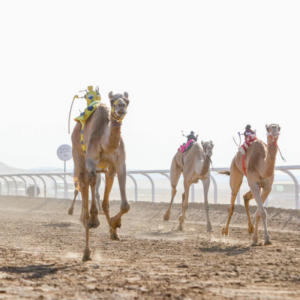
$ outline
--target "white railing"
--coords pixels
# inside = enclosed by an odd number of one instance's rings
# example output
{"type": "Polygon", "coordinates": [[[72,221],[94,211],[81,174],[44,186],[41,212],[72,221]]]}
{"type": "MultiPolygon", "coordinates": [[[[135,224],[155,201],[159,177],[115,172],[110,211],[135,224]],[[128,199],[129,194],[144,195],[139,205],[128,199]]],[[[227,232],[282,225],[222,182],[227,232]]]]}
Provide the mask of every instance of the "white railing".
{"type": "MultiPolygon", "coordinates": [[[[55,193],[55,198],[57,198],[58,191],[56,178],[58,178],[64,182],[64,197],[67,198],[68,192],[68,184],[66,179],[66,175],[73,178],[73,173],[25,173],[23,174],[4,174],[0,175],[0,179],[1,178],[6,182],[7,188],[7,194],[10,194],[10,188],[9,181],[6,179],[9,178],[14,182],[14,189],[15,195],[18,195],[18,190],[19,190],[17,182],[15,178],[21,178],[24,184],[25,190],[25,196],[26,194],[27,186],[27,182],[25,178],[29,178],[32,180],[34,187],[34,195],[37,196],[37,185],[36,178],[40,179],[43,183],[44,187],[44,197],[47,197],[47,188],[46,184],[45,177],[47,177],[53,180],[55,193]]],[[[160,174],[164,176],[170,180],[170,170],[139,170],[137,171],[128,171],[127,176],[132,180],[134,184],[135,193],[135,201],[138,201],[138,185],[134,175],[142,175],[148,178],[151,184],[151,196],[152,202],[155,202],[155,184],[152,178],[149,174],[160,174]]],[[[281,171],[289,175],[292,179],[294,183],[295,187],[295,208],[299,210],[299,184],[295,176],[290,170],[300,170],[300,166],[279,166],[274,169],[280,171],[281,171]]],[[[220,171],[229,171],[229,168],[215,168],[211,170],[211,180],[213,184],[214,192],[214,204],[218,204],[218,190],[217,183],[212,173],[220,171]]],[[[191,201],[194,202],[195,200],[195,196],[194,183],[191,188],[191,201]]],[[[240,204],[240,191],[237,196],[237,204],[240,204]]],[[[2,195],[2,184],[0,180],[0,195],[2,195]]],[[[105,182],[105,176],[101,175],[101,179],[105,182]]]]}

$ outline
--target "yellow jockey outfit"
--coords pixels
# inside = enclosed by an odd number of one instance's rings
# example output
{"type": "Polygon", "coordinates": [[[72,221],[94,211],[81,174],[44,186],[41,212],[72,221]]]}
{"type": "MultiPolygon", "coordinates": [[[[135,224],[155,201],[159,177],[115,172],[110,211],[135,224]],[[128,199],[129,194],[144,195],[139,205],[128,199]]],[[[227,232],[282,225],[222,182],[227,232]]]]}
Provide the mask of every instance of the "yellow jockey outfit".
{"type": "Polygon", "coordinates": [[[93,87],[94,86],[89,86],[86,95],[83,97],[86,99],[87,103],[87,108],[77,117],[74,120],[81,123],[82,126],[81,131],[81,143],[84,153],[86,153],[86,146],[84,145],[83,132],[84,127],[86,122],[88,119],[100,104],[101,98],[99,93],[99,89],[100,88],[96,87],[94,92],[93,87]]]}

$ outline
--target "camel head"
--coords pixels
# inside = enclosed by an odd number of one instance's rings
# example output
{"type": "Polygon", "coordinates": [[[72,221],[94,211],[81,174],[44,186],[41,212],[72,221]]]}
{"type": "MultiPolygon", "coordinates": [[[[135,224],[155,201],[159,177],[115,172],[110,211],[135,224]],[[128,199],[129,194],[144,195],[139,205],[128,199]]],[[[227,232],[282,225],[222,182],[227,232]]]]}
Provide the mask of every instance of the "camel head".
{"type": "Polygon", "coordinates": [[[271,125],[266,125],[267,134],[268,136],[268,140],[269,138],[273,141],[277,140],[280,133],[280,129],[281,129],[279,125],[277,124],[269,124],[271,125]]]}
{"type": "Polygon", "coordinates": [[[124,95],[120,94],[115,94],[114,96],[113,92],[110,92],[109,95],[110,102],[111,104],[111,108],[112,114],[115,120],[122,121],[125,116],[127,112],[127,108],[130,102],[128,98],[129,96],[127,92],[124,92],[124,95]]]}
{"type": "Polygon", "coordinates": [[[203,148],[205,155],[210,156],[212,156],[213,153],[212,149],[213,150],[214,145],[212,141],[206,142],[201,141],[201,144],[203,148]]]}

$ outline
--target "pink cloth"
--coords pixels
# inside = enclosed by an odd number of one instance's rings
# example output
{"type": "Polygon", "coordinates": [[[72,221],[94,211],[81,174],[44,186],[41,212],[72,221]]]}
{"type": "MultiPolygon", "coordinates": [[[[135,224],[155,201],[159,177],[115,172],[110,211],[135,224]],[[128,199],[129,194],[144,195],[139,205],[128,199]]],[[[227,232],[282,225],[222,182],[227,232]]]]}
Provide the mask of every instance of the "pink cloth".
{"type": "Polygon", "coordinates": [[[196,141],[192,139],[190,140],[185,144],[187,145],[180,145],[180,148],[178,148],[178,151],[181,151],[183,154],[184,152],[190,145],[190,144],[195,142],[196,141]]]}

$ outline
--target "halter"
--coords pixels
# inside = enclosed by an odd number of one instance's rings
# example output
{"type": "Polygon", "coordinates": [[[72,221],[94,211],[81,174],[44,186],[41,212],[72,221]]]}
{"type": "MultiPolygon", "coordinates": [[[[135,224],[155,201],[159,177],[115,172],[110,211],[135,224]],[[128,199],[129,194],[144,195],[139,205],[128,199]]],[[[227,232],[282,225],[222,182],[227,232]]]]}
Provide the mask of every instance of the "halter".
{"type": "MultiPolygon", "coordinates": [[[[212,171],[214,171],[213,162],[212,164],[211,156],[209,156],[210,161],[212,169],[212,171]]],[[[206,156],[208,156],[206,152],[204,152],[206,156]]],[[[204,146],[203,149],[204,151],[204,146]]]]}
{"type": "Polygon", "coordinates": [[[120,124],[112,125],[114,127],[123,125],[122,124],[122,122],[125,116],[125,114],[121,117],[117,115],[115,111],[115,107],[122,98],[120,98],[116,100],[115,101],[112,106],[111,111],[111,115],[112,119],[118,122],[120,124]]]}

